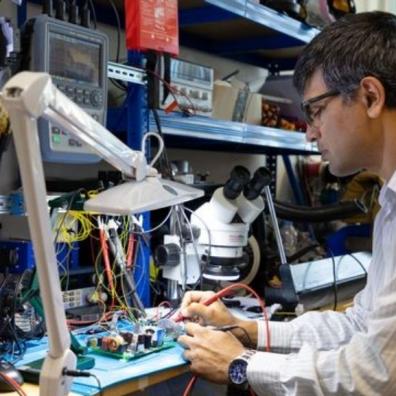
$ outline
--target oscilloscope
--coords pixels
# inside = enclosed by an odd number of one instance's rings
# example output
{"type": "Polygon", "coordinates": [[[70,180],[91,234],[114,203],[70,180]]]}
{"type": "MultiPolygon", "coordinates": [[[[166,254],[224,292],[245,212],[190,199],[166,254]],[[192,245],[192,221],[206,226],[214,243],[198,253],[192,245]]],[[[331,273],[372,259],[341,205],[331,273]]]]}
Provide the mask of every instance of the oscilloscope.
{"type": "MultiPolygon", "coordinates": [[[[108,39],[106,35],[100,32],[43,15],[40,15],[27,21],[22,30],[22,47],[28,56],[26,68],[33,71],[41,71],[49,73],[58,89],[70,98],[100,123],[105,124],[107,105],[107,79],[108,39]]],[[[41,119],[39,125],[39,134],[43,160],[48,162],[71,163],[91,163],[98,162],[99,158],[91,150],[78,140],[72,137],[58,126],[41,119]]]]}

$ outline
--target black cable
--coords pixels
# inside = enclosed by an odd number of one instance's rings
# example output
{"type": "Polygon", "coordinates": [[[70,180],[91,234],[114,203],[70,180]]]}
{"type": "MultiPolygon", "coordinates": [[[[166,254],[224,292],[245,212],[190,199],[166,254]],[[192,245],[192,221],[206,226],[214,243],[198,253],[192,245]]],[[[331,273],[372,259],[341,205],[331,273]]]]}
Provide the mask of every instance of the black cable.
{"type": "Polygon", "coordinates": [[[274,200],[274,204],[276,213],[279,218],[297,222],[317,222],[322,223],[326,221],[330,221],[347,218],[358,214],[367,213],[367,209],[361,201],[355,199],[352,201],[345,201],[318,207],[312,207],[299,205],[295,205],[274,200]]]}
{"type": "MultiPolygon", "coordinates": [[[[117,40],[116,59],[116,63],[119,63],[120,59],[121,31],[121,25],[119,13],[117,8],[115,5],[113,0],[108,0],[110,4],[113,9],[116,19],[117,27],[117,40]]],[[[110,82],[116,87],[121,90],[126,91],[128,86],[114,79],[110,78],[110,82]]]]}
{"type": "Polygon", "coordinates": [[[225,332],[230,331],[237,329],[242,330],[247,340],[247,345],[249,348],[253,348],[255,347],[250,336],[245,328],[242,327],[237,325],[224,325],[226,326],[216,327],[215,330],[216,330],[225,332]]]}
{"type": "Polygon", "coordinates": [[[96,11],[92,0],[88,0],[89,2],[92,14],[92,16],[94,24],[94,28],[96,31],[97,27],[97,22],[96,11]]]}
{"type": "Polygon", "coordinates": [[[168,313],[164,315],[162,319],[169,318],[178,311],[179,307],[173,307],[173,309],[172,307],[168,313]]]}
{"type": "Polygon", "coordinates": [[[117,88],[123,91],[127,91],[127,86],[123,84],[117,80],[113,78],[111,78],[109,79],[112,84],[117,88]]]}
{"type": "Polygon", "coordinates": [[[287,261],[290,265],[291,264],[298,259],[303,256],[307,253],[319,247],[320,245],[317,243],[315,242],[299,250],[293,254],[289,256],[287,256],[287,261]]]}
{"type": "Polygon", "coordinates": [[[355,257],[352,253],[346,253],[350,256],[359,264],[362,269],[364,273],[366,278],[367,278],[367,271],[366,269],[360,260],[355,257]]]}
{"type": "Polygon", "coordinates": [[[91,377],[93,377],[97,382],[98,388],[99,390],[98,395],[101,396],[103,395],[101,382],[100,381],[98,377],[94,374],[91,373],[91,377]]]}
{"type": "Polygon", "coordinates": [[[116,18],[117,28],[117,43],[116,58],[116,62],[119,63],[120,51],[121,31],[121,25],[119,13],[115,5],[113,0],[108,0],[108,1],[113,9],[116,18]]]}
{"type": "Polygon", "coordinates": [[[99,392],[98,390],[98,395],[102,396],[103,394],[103,389],[100,381],[98,377],[94,374],[90,372],[81,370],[69,370],[65,368],[62,373],[64,376],[77,377],[83,377],[87,378],[88,377],[93,377],[96,381],[98,386],[99,392]]]}
{"type": "MultiPolygon", "coordinates": [[[[160,168],[160,172],[163,176],[168,178],[171,180],[173,180],[172,170],[167,152],[165,145],[164,148],[159,160],[160,168]]],[[[160,118],[157,110],[153,108],[152,107],[152,112],[155,122],[157,129],[158,134],[160,135],[163,140],[164,136],[162,130],[160,118]]]]}

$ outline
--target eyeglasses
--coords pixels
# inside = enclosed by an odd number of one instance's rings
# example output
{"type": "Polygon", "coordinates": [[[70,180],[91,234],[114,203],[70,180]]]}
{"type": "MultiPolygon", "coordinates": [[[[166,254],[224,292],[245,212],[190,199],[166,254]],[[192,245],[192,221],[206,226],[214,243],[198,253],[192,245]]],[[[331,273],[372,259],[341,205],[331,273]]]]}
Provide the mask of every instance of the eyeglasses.
{"type": "Polygon", "coordinates": [[[328,103],[325,105],[316,109],[312,109],[312,105],[326,98],[338,96],[341,93],[337,90],[334,89],[304,101],[301,104],[301,109],[304,115],[305,120],[307,124],[313,127],[317,127],[320,126],[320,117],[325,107],[328,103]]]}

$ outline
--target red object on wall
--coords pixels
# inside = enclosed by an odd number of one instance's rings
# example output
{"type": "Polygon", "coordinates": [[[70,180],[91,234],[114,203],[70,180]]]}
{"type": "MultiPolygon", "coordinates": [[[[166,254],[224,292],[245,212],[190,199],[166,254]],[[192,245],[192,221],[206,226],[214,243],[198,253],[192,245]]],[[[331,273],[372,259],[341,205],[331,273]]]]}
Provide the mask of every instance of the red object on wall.
{"type": "Polygon", "coordinates": [[[126,45],[129,50],[152,50],[169,53],[173,55],[178,55],[179,51],[178,20],[178,0],[125,0],[126,30],[126,45]]]}

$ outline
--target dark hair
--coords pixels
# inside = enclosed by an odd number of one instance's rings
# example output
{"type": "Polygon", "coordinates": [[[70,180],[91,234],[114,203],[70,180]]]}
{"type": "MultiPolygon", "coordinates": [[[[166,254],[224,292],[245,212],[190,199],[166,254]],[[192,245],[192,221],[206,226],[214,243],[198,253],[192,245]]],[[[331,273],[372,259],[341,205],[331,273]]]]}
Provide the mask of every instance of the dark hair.
{"type": "Polygon", "coordinates": [[[298,91],[302,95],[309,81],[316,70],[321,70],[325,82],[329,89],[336,89],[346,98],[352,98],[362,78],[369,76],[376,77],[384,86],[386,97],[386,106],[390,108],[396,107],[396,16],[389,13],[376,11],[356,14],[350,14],[327,26],[306,46],[296,64],[294,76],[294,84],[298,91]]]}

